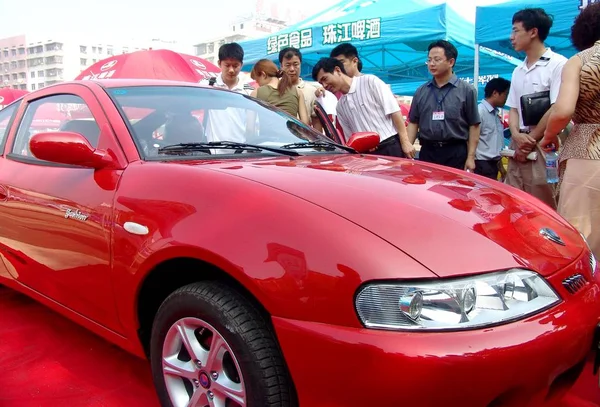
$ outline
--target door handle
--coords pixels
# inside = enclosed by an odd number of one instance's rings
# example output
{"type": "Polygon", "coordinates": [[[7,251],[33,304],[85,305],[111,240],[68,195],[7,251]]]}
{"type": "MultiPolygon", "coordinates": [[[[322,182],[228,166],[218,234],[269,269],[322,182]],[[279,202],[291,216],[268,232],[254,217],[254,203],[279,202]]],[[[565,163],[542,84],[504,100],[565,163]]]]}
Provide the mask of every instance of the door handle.
{"type": "Polygon", "coordinates": [[[8,191],[5,187],[0,185],[0,201],[7,201],[8,199],[8,191]]]}

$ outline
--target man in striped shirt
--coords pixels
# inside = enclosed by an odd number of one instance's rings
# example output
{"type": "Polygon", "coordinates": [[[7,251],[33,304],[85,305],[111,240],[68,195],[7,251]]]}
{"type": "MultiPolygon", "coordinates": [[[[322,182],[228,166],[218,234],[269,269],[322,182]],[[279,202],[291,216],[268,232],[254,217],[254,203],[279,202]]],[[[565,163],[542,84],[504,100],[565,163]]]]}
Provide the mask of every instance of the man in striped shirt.
{"type": "MultiPolygon", "coordinates": [[[[349,43],[342,43],[335,47],[330,53],[330,57],[337,59],[342,62],[346,73],[350,77],[360,76],[363,65],[359,57],[358,51],[355,46],[349,43]]],[[[324,88],[318,88],[314,94],[318,97],[324,94],[324,88]]],[[[337,99],[340,99],[343,94],[338,91],[335,95],[337,99]]]]}
{"type": "Polygon", "coordinates": [[[347,76],[343,63],[335,58],[322,58],[313,68],[312,77],[332,93],[339,92],[343,94],[337,105],[337,118],[347,140],[353,133],[362,132],[377,132],[380,136],[381,142],[373,152],[375,154],[402,157],[415,158],[415,149],[413,144],[409,142],[405,123],[399,106],[390,88],[378,77],[368,74],[353,77],[347,76]]]}

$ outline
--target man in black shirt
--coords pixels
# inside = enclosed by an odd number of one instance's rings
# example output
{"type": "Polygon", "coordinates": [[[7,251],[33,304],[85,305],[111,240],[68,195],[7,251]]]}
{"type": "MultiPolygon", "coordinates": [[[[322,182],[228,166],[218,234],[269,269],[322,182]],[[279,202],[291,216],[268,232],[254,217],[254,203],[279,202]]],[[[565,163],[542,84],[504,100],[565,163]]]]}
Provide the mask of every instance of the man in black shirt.
{"type": "Polygon", "coordinates": [[[453,71],[458,54],[456,48],[447,41],[440,40],[429,44],[427,64],[433,79],[419,87],[413,98],[409,115],[408,136],[410,142],[414,142],[418,132],[421,149],[419,155],[420,160],[465,170],[474,171],[475,167],[475,154],[479,138],[480,117],[478,112],[477,93],[473,86],[457,78],[453,71]]]}

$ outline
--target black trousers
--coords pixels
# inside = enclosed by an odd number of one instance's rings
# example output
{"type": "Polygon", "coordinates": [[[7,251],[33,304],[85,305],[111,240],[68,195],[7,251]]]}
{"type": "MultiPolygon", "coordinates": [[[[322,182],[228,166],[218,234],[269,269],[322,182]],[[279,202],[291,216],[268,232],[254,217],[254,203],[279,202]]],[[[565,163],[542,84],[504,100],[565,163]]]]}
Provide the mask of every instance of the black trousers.
{"type": "Polygon", "coordinates": [[[432,163],[446,166],[458,169],[464,170],[465,165],[468,154],[468,148],[467,141],[458,140],[439,142],[436,141],[420,140],[421,148],[419,155],[419,160],[432,163]]]}
{"type": "Polygon", "coordinates": [[[499,157],[498,159],[484,160],[475,160],[475,164],[476,166],[474,171],[476,174],[490,178],[494,180],[498,180],[498,173],[499,171],[498,164],[500,161],[499,157]]]}
{"type": "Polygon", "coordinates": [[[400,144],[399,136],[396,134],[379,143],[379,144],[376,148],[372,153],[372,154],[388,156],[401,157],[405,157],[400,144]]]}

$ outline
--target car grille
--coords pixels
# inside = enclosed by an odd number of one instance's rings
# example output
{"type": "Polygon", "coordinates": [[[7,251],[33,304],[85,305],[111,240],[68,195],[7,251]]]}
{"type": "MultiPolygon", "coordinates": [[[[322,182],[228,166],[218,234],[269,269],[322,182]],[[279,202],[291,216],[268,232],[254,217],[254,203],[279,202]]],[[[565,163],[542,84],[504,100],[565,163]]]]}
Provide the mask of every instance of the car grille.
{"type": "Polygon", "coordinates": [[[579,274],[575,274],[565,279],[562,283],[563,285],[569,293],[574,294],[583,288],[587,283],[587,281],[583,275],[579,274]]]}

